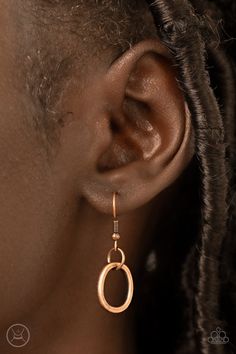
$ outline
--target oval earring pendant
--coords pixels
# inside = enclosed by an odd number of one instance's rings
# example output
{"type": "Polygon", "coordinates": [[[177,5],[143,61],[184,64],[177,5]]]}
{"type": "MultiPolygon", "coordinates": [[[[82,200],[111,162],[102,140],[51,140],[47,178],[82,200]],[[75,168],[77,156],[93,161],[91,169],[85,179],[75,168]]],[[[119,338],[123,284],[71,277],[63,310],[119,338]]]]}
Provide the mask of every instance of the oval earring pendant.
{"type": "Polygon", "coordinates": [[[113,263],[108,263],[103,269],[99,277],[98,284],[98,295],[100,303],[106,310],[112,313],[120,313],[126,310],[129,306],[132,300],[133,296],[133,289],[134,291],[133,280],[132,275],[128,267],[124,264],[117,262],[111,262],[113,263]],[[125,274],[127,278],[128,286],[128,290],[126,299],[124,303],[120,306],[116,307],[109,304],[106,299],[105,296],[104,290],[106,278],[109,272],[114,268],[122,270],[125,274]]]}

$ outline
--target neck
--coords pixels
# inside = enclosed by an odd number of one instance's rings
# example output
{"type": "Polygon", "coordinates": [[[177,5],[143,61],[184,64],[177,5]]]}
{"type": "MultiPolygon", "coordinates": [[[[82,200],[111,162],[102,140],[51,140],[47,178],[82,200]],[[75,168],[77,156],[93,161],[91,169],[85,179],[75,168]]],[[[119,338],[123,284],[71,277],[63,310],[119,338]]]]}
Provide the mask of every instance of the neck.
{"type": "MultiPolygon", "coordinates": [[[[44,301],[41,306],[26,322],[30,324],[31,331],[36,334],[32,336],[32,345],[36,348],[40,348],[39,352],[35,349],[35,354],[45,352],[61,354],[76,353],[104,354],[104,352],[116,354],[135,353],[134,340],[134,307],[133,303],[124,313],[118,314],[110,313],[100,306],[97,295],[97,284],[100,271],[107,263],[107,253],[113,247],[112,234],[112,216],[102,216],[92,209],[85,203],[81,203],[79,212],[74,221],[75,226],[73,235],[68,235],[68,242],[70,242],[70,251],[65,263],[64,270],[50,295],[44,301]]],[[[124,251],[126,255],[126,263],[133,275],[135,284],[135,279],[145,247],[137,247],[138,244],[144,246],[148,231],[146,227],[149,217],[150,207],[143,209],[137,210],[132,214],[119,217],[120,223],[120,236],[119,245],[124,251]]],[[[114,307],[122,303],[127,292],[127,284],[121,276],[122,270],[108,274],[106,284],[106,298],[114,307]]],[[[24,353],[32,353],[32,347],[24,347],[24,353]]]]}

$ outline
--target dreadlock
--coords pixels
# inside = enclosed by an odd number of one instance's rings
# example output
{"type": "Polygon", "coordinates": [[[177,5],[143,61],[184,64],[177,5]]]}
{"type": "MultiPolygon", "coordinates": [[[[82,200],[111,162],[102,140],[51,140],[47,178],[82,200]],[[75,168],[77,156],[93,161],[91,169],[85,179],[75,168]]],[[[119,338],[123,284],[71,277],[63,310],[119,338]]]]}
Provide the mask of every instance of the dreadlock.
{"type": "MultiPolygon", "coordinates": [[[[179,0],[157,1],[148,1],[154,18],[159,36],[172,53],[178,68],[178,79],[191,113],[196,142],[195,149],[200,176],[200,189],[201,225],[199,234],[195,244],[189,254],[184,267],[182,283],[188,298],[188,318],[189,324],[184,343],[179,349],[179,353],[222,353],[233,352],[233,344],[226,346],[214,346],[209,343],[208,338],[212,330],[217,327],[225,328],[226,315],[223,310],[223,304],[227,298],[226,294],[230,283],[231,289],[231,303],[233,308],[233,295],[235,295],[235,276],[233,272],[233,259],[234,251],[232,238],[235,227],[235,183],[233,169],[233,162],[235,162],[235,154],[231,148],[235,138],[234,124],[235,114],[235,87],[232,63],[225,55],[219,38],[217,28],[210,16],[215,13],[212,6],[208,7],[211,11],[207,11],[207,2],[179,0]],[[212,87],[213,80],[219,85],[221,93],[219,99],[214,93],[212,87]],[[217,72],[215,76],[211,69],[207,70],[207,59],[217,72]],[[230,277],[223,282],[224,277],[230,273],[230,277]]],[[[233,340],[233,332],[229,332],[231,335],[233,340]]]]}

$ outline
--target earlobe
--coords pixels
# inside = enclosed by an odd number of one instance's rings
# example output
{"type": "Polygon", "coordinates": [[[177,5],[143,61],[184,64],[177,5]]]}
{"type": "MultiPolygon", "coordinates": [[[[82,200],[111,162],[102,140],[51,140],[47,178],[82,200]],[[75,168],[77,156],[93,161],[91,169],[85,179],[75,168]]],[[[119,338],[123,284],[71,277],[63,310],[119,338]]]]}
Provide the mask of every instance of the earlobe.
{"type": "Polygon", "coordinates": [[[101,211],[110,213],[110,205],[112,192],[119,192],[119,210],[123,212],[137,208],[148,202],[177,179],[189,162],[193,154],[191,124],[190,115],[181,92],[178,86],[175,73],[171,61],[162,46],[153,44],[153,41],[144,41],[127,52],[109,69],[104,79],[104,90],[109,110],[111,140],[109,145],[94,160],[94,168],[90,173],[89,177],[84,185],[84,195],[90,203],[101,211]]]}

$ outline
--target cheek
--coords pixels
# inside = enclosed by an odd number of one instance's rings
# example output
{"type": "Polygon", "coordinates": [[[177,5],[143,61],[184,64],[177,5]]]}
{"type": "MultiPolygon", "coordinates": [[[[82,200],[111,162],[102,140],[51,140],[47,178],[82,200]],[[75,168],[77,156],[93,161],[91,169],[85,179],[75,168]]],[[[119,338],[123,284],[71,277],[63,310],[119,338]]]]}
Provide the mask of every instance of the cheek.
{"type": "Polygon", "coordinates": [[[1,46],[0,57],[0,275],[0,329],[10,323],[17,323],[20,317],[36,308],[53,289],[58,281],[58,277],[66,267],[67,255],[70,251],[72,239],[76,209],[76,202],[69,173],[63,173],[63,161],[57,162],[57,166],[51,169],[48,165],[46,153],[38,137],[30,125],[32,118],[27,110],[30,106],[22,90],[16,90],[17,85],[14,81],[18,74],[18,70],[11,61],[12,55],[7,54],[7,48],[3,49],[0,37],[1,46]]]}
{"type": "Polygon", "coordinates": [[[10,322],[15,322],[21,316],[36,307],[53,288],[56,284],[58,275],[65,266],[67,254],[70,250],[70,237],[73,233],[70,229],[74,227],[71,221],[76,210],[76,205],[73,199],[73,193],[66,187],[71,183],[67,183],[48,166],[44,150],[39,148],[36,136],[31,132],[23,131],[23,125],[13,119],[5,120],[0,116],[0,162],[1,166],[0,173],[0,270],[1,274],[0,285],[0,304],[0,327],[10,322]]]}

